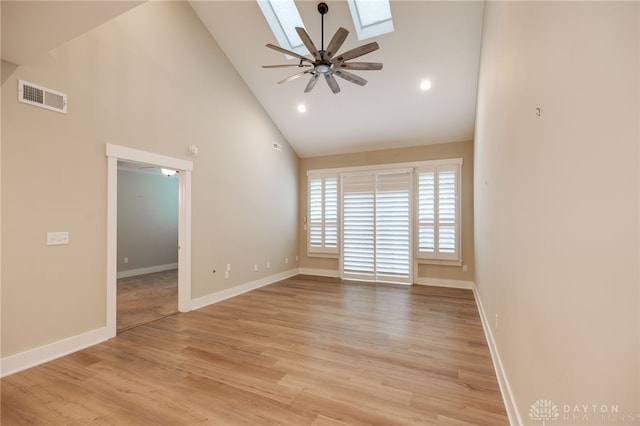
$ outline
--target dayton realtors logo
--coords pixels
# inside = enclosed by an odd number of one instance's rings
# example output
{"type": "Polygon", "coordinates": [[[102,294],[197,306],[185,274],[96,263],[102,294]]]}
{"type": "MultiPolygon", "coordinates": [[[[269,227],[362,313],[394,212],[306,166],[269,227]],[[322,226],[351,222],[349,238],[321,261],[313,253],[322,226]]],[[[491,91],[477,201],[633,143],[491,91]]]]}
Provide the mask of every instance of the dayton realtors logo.
{"type": "Polygon", "coordinates": [[[556,405],[552,401],[544,399],[540,399],[542,400],[538,400],[532,404],[529,410],[529,417],[533,420],[538,421],[542,421],[542,425],[545,426],[547,421],[553,421],[558,420],[560,414],[556,405]]]}
{"type": "Polygon", "coordinates": [[[616,424],[631,424],[640,424],[640,414],[621,412],[617,404],[564,404],[558,407],[553,401],[546,399],[541,399],[534,402],[529,409],[529,418],[533,421],[541,421],[544,426],[550,421],[562,420],[563,424],[569,422],[582,425],[591,424],[597,425],[616,424]]]}

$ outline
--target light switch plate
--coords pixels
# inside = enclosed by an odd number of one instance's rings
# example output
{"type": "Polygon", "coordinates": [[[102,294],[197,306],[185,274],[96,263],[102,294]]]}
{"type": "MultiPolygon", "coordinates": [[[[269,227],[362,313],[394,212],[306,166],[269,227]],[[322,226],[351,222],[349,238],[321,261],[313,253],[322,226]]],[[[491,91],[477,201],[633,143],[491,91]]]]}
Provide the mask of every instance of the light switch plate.
{"type": "Polygon", "coordinates": [[[69,233],[67,232],[48,232],[47,235],[47,245],[62,245],[69,244],[69,233]]]}

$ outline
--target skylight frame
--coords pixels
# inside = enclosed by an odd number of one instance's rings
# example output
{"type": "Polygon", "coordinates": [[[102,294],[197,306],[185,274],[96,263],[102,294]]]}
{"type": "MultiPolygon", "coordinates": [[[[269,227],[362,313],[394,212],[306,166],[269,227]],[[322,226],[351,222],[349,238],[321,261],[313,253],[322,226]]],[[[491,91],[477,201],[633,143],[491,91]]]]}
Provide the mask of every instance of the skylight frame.
{"type": "MultiPolygon", "coordinates": [[[[297,53],[301,55],[309,55],[310,53],[295,30],[295,27],[304,27],[304,24],[296,6],[294,0],[256,0],[275,37],[280,47],[297,53]],[[288,15],[279,13],[288,8],[288,15]]],[[[286,59],[293,59],[293,57],[285,54],[286,59]]]]}
{"type": "Polygon", "coordinates": [[[347,0],[358,39],[361,40],[374,37],[394,31],[391,9],[389,0],[347,0]],[[377,19],[371,22],[363,22],[363,16],[372,11],[370,5],[379,6],[383,6],[378,9],[384,9],[388,14],[377,19]]]}

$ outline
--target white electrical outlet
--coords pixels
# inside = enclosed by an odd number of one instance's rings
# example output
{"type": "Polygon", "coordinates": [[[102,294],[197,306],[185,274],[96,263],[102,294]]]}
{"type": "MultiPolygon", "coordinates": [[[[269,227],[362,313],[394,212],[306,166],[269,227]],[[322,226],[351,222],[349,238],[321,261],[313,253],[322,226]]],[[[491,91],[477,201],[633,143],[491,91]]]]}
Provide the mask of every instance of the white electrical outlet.
{"type": "Polygon", "coordinates": [[[225,271],[224,277],[226,278],[224,279],[229,279],[229,271],[225,271]]]}
{"type": "Polygon", "coordinates": [[[295,260],[298,261],[299,260],[299,256],[296,255],[295,260]]]}
{"type": "Polygon", "coordinates": [[[289,260],[288,258],[289,257],[285,258],[285,264],[288,264],[289,260]]]}
{"type": "Polygon", "coordinates": [[[468,270],[468,267],[465,263],[462,267],[462,271],[465,272],[469,271],[468,270]]]}
{"type": "Polygon", "coordinates": [[[258,271],[258,266],[256,263],[254,266],[254,271],[258,271]]]}
{"type": "Polygon", "coordinates": [[[267,261],[266,263],[266,267],[269,268],[270,268],[270,261],[267,261]]]}
{"type": "Polygon", "coordinates": [[[226,267],[226,271],[229,272],[231,271],[231,264],[227,264],[226,267]]]}
{"type": "Polygon", "coordinates": [[[127,264],[129,263],[129,259],[128,257],[124,257],[123,261],[126,265],[127,264]]]}

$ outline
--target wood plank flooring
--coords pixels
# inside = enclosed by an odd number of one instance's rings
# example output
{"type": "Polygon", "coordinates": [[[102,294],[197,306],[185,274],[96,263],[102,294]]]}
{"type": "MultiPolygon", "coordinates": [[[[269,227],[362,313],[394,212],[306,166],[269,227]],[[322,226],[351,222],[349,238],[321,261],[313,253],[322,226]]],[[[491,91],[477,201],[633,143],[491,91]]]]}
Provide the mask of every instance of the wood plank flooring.
{"type": "Polygon", "coordinates": [[[116,328],[118,333],[124,330],[156,320],[178,312],[178,269],[118,279],[117,284],[117,301],[116,328]]]}
{"type": "Polygon", "coordinates": [[[244,425],[267,424],[292,425],[504,425],[508,423],[472,291],[421,286],[375,285],[304,276],[298,276],[189,313],[174,315],[122,332],[114,339],[1,380],[1,425],[43,424],[52,425],[90,424],[147,425],[244,425]]]}

